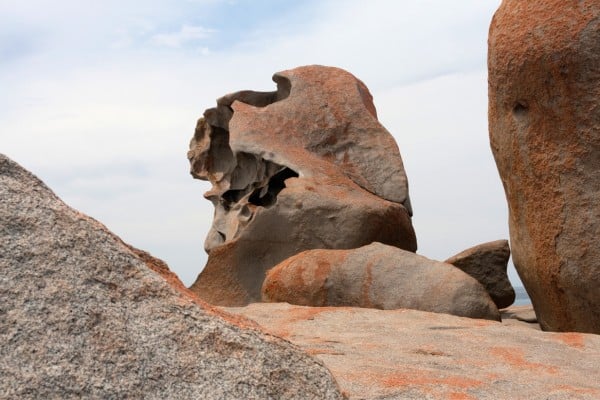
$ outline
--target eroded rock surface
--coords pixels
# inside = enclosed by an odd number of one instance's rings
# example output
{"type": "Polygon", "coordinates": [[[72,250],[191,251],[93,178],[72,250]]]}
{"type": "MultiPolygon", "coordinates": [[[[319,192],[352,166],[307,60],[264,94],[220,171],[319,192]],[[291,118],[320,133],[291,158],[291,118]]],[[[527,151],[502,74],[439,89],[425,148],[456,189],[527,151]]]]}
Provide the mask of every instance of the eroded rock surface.
{"type": "Polygon", "coordinates": [[[214,221],[205,243],[209,258],[206,266],[191,289],[213,304],[238,305],[260,300],[260,290],[266,270],[292,255],[312,248],[353,248],[377,241],[412,251],[416,251],[416,240],[410,217],[412,213],[406,176],[398,148],[392,136],[377,120],[372,98],[365,85],[348,72],[333,67],[307,66],[277,73],[272,78],[277,84],[276,92],[259,92],[245,91],[230,94],[219,99],[216,108],[208,109],[198,123],[188,156],[193,177],[211,181],[212,189],[204,195],[215,205],[214,221]]]}
{"type": "Polygon", "coordinates": [[[489,77],[489,122],[491,146],[508,200],[510,233],[513,261],[531,299],[543,329],[557,331],[576,331],[600,333],[600,17],[600,2],[593,0],[570,2],[559,0],[524,1],[504,0],[494,17],[490,28],[488,61],[489,77]]]}
{"type": "Polygon", "coordinates": [[[308,250],[287,259],[269,271],[262,287],[263,300],[269,302],[287,302],[293,304],[311,306],[348,306],[383,309],[406,308],[452,314],[461,316],[499,320],[500,315],[492,300],[481,284],[473,278],[452,265],[434,261],[407,251],[378,243],[373,243],[360,248],[349,250],[308,250]]]}
{"type": "Polygon", "coordinates": [[[498,308],[505,308],[513,304],[516,296],[514,289],[509,280],[507,272],[507,266],[510,255],[510,248],[507,240],[499,240],[481,244],[470,248],[459,253],[446,260],[445,262],[453,265],[473,277],[483,285],[498,308]]]}
{"type": "Polygon", "coordinates": [[[289,343],[249,327],[256,326],[244,319],[212,310],[184,287],[163,262],[125,244],[98,222],[66,206],[38,179],[4,156],[0,155],[0,354],[0,397],[10,399],[122,398],[135,399],[251,399],[283,398],[342,399],[336,383],[324,366],[289,343]]]}
{"type": "Polygon", "coordinates": [[[338,307],[307,307],[278,303],[260,303],[241,308],[227,308],[226,310],[250,318],[272,333],[291,341],[322,360],[335,376],[342,390],[352,399],[470,399],[595,400],[600,398],[600,376],[597,362],[600,358],[600,336],[591,334],[542,332],[523,325],[528,325],[511,319],[505,323],[411,310],[384,310],[338,307]]]}

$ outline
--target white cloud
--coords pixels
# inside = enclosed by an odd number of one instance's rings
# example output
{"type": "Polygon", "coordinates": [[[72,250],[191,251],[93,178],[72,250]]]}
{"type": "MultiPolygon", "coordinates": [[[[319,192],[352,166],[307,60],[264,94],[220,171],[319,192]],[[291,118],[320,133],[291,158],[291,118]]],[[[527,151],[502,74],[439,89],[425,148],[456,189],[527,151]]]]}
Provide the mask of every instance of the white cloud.
{"type": "Polygon", "coordinates": [[[309,64],[335,65],[347,69],[365,81],[371,89],[393,85],[405,84],[449,73],[485,68],[487,45],[487,31],[492,14],[500,1],[463,0],[452,2],[440,0],[426,0],[417,2],[397,1],[375,1],[347,0],[317,2],[317,19],[306,21],[304,26],[291,34],[281,35],[279,31],[281,22],[265,23],[259,36],[247,35],[248,39],[240,44],[238,51],[249,68],[268,66],[280,69],[309,64]]]}
{"type": "Polygon", "coordinates": [[[489,145],[487,130],[487,83],[485,70],[463,74],[453,74],[406,86],[384,89],[374,92],[380,120],[396,138],[400,148],[409,179],[411,196],[415,212],[414,223],[420,238],[419,253],[438,259],[444,259],[457,252],[479,243],[508,237],[506,222],[507,212],[503,191],[489,145]]]}
{"type": "Polygon", "coordinates": [[[215,32],[215,30],[197,26],[183,25],[178,32],[162,33],[153,35],[151,40],[155,45],[173,48],[180,48],[186,45],[196,43],[199,41],[207,38],[215,32]]]}

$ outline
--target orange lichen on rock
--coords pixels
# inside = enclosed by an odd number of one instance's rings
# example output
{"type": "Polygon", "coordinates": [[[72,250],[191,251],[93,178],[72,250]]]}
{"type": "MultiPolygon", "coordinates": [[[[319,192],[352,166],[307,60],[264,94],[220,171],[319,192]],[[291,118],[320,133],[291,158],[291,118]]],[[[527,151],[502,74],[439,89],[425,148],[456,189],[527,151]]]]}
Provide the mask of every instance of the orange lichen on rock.
{"type": "MultiPolygon", "coordinates": [[[[262,291],[262,297],[264,301],[271,301],[271,299],[278,299],[282,296],[288,299],[292,299],[295,304],[319,307],[328,305],[328,287],[327,282],[331,269],[331,261],[324,258],[313,257],[310,262],[304,263],[297,268],[289,268],[289,265],[293,264],[298,256],[294,256],[282,262],[267,272],[267,276],[263,284],[262,291]]],[[[333,253],[338,262],[346,256],[342,251],[334,251],[333,253]]],[[[321,250],[315,250],[316,253],[321,250]]]]}
{"type": "Polygon", "coordinates": [[[555,366],[530,362],[525,359],[524,351],[522,349],[515,347],[494,347],[490,349],[490,353],[495,356],[500,358],[505,362],[516,368],[531,370],[536,370],[550,374],[559,374],[559,369],[555,366]]]}
{"type": "Polygon", "coordinates": [[[560,384],[554,387],[554,390],[569,393],[571,394],[574,393],[581,395],[592,395],[596,398],[600,398],[600,389],[590,388],[578,387],[571,385],[560,384]]]}
{"type": "Polygon", "coordinates": [[[600,2],[593,0],[572,1],[556,0],[504,0],[494,16],[490,27],[488,61],[490,143],[508,200],[510,232],[513,261],[531,299],[541,326],[543,330],[600,333],[600,245],[600,181],[599,177],[600,131],[600,78],[600,2]]]}
{"type": "Polygon", "coordinates": [[[379,378],[380,382],[385,386],[391,388],[397,388],[401,387],[414,388],[420,392],[440,398],[471,399],[475,398],[464,392],[470,389],[475,389],[486,385],[482,381],[462,376],[438,376],[439,372],[428,370],[410,370],[408,371],[403,371],[387,374],[379,378]]]}
{"type": "Polygon", "coordinates": [[[552,336],[553,337],[570,346],[577,348],[585,348],[585,338],[582,334],[574,332],[568,332],[566,333],[558,333],[552,336]]]}

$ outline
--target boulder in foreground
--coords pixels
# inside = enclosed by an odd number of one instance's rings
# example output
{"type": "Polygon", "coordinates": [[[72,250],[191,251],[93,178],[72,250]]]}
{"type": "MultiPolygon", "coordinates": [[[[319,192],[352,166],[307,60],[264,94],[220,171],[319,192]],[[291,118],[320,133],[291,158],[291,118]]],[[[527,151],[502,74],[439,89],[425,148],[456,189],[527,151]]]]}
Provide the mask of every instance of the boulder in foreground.
{"type": "Polygon", "coordinates": [[[42,182],[5,156],[0,155],[0,393],[0,397],[16,399],[117,398],[140,399],[218,399],[251,398],[342,399],[336,383],[324,366],[287,342],[250,328],[251,323],[208,308],[185,288],[161,261],[128,246],[98,222],[66,206],[42,182]]]}

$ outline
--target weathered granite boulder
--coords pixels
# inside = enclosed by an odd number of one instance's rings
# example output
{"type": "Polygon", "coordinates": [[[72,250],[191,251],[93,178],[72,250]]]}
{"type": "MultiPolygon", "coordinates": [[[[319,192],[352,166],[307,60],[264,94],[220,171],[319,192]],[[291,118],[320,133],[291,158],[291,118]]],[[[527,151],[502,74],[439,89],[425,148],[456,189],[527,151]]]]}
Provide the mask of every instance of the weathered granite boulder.
{"type": "Polygon", "coordinates": [[[214,221],[204,246],[209,255],[208,262],[191,289],[212,304],[239,305],[260,300],[260,290],[266,271],[281,261],[304,250],[316,248],[353,248],[377,241],[412,251],[416,251],[416,240],[411,221],[411,210],[406,176],[398,148],[392,136],[377,120],[371,95],[364,84],[348,72],[333,67],[307,66],[278,73],[272,76],[278,87],[276,92],[237,92],[218,99],[216,108],[208,109],[198,123],[188,156],[193,177],[211,181],[212,189],[204,195],[215,205],[214,221]]]}
{"type": "Polygon", "coordinates": [[[569,2],[558,0],[522,1],[504,0],[494,17],[490,28],[488,61],[489,77],[489,122],[491,146],[508,200],[511,245],[514,264],[530,296],[542,328],[555,331],[600,332],[600,2],[592,0],[569,2]]]}
{"type": "Polygon", "coordinates": [[[351,400],[367,399],[490,400],[506,399],[553,400],[596,400],[600,398],[600,382],[598,368],[600,357],[600,336],[591,334],[542,332],[530,327],[535,325],[507,318],[501,323],[412,310],[380,310],[350,307],[306,307],[281,303],[256,303],[242,308],[226,308],[226,310],[250,318],[275,335],[285,338],[323,361],[332,372],[342,389],[351,400]]]}
{"type": "Polygon", "coordinates": [[[481,244],[470,248],[459,253],[446,260],[445,262],[453,265],[473,277],[482,284],[487,291],[498,308],[505,308],[513,304],[516,296],[507,274],[507,266],[510,255],[510,248],[507,240],[500,240],[481,244]]]}
{"type": "Polygon", "coordinates": [[[287,342],[261,332],[252,323],[210,308],[184,287],[162,262],[141,251],[130,248],[98,222],[66,206],[38,179],[4,156],[0,155],[0,341],[0,397],[8,399],[63,399],[72,398],[157,399],[314,398],[342,399],[336,383],[323,365],[287,342]]]}
{"type": "Polygon", "coordinates": [[[467,317],[500,320],[500,315],[492,300],[481,284],[465,273],[449,264],[434,261],[413,253],[379,243],[373,243],[360,248],[349,250],[309,250],[293,256],[279,264],[268,272],[262,290],[263,300],[267,302],[287,302],[291,304],[310,306],[348,306],[383,309],[393,309],[404,308],[444,313],[467,317]]]}

